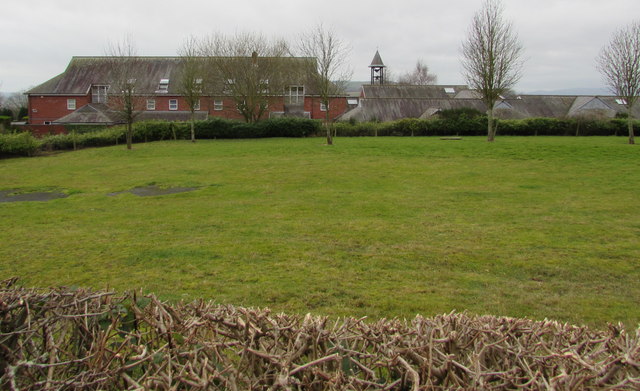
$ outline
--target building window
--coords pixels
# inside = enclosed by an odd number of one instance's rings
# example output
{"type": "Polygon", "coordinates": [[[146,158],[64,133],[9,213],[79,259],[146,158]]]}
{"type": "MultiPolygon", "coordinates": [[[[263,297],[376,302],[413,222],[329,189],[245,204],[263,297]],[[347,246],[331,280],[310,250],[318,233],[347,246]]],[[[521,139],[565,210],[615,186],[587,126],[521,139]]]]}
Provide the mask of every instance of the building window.
{"type": "Polygon", "coordinates": [[[627,103],[626,99],[618,98],[619,99],[615,99],[616,103],[619,105],[626,105],[627,103]]]}
{"type": "Polygon", "coordinates": [[[76,110],[76,99],[67,99],[67,109],[70,110],[76,110]]]}
{"type": "Polygon", "coordinates": [[[223,109],[223,101],[221,100],[214,100],[214,111],[222,111],[223,109]]]}
{"type": "Polygon", "coordinates": [[[194,110],[200,110],[200,100],[197,100],[194,104],[194,110]]]}
{"type": "Polygon", "coordinates": [[[160,79],[160,80],[157,93],[158,92],[163,93],[168,93],[169,79],[160,79]]]}
{"type": "Polygon", "coordinates": [[[289,86],[285,93],[285,99],[287,104],[304,104],[304,86],[289,86]]]}
{"type": "Polygon", "coordinates": [[[261,93],[266,94],[270,93],[269,92],[269,79],[261,79],[260,82],[261,93]]]}
{"type": "Polygon", "coordinates": [[[155,110],[156,108],[156,103],[154,99],[147,99],[147,103],[146,104],[147,110],[155,110]]]}
{"type": "Polygon", "coordinates": [[[178,100],[176,99],[170,99],[169,102],[169,110],[178,110],[178,100]]]}
{"type": "Polygon", "coordinates": [[[108,95],[107,95],[109,87],[108,85],[94,85],[91,87],[92,97],[92,103],[107,103],[108,99],[108,95]]]}
{"type": "Polygon", "coordinates": [[[321,101],[320,106],[320,111],[326,112],[327,110],[327,106],[323,103],[321,101]]]}

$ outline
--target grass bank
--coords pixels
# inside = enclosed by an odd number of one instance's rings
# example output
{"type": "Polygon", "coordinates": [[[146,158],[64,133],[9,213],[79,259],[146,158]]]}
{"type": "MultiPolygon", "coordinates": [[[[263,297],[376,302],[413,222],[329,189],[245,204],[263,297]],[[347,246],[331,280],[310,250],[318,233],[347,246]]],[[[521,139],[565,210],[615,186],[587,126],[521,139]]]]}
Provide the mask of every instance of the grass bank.
{"type": "Polygon", "coordinates": [[[170,300],[202,298],[245,306],[268,306],[276,310],[322,314],[381,317],[427,315],[455,310],[534,318],[549,317],[579,323],[602,325],[609,320],[635,325],[640,321],[640,245],[640,214],[637,205],[639,148],[625,144],[624,138],[500,138],[495,144],[486,143],[483,137],[448,142],[433,138],[339,138],[333,147],[324,146],[321,139],[280,139],[151,143],[135,145],[131,152],[121,146],[64,153],[51,156],[0,161],[0,190],[64,190],[70,197],[46,202],[0,203],[0,276],[20,276],[26,285],[73,285],[122,290],[140,288],[170,300]],[[197,191],[154,197],[140,197],[130,194],[106,195],[146,185],[198,187],[197,191]]]}

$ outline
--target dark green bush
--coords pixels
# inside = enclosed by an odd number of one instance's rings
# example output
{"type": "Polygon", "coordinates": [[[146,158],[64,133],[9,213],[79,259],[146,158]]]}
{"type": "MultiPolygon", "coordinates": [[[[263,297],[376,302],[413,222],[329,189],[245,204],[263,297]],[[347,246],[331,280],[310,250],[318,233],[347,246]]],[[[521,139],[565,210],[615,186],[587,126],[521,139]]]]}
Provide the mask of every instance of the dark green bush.
{"type": "Polygon", "coordinates": [[[149,121],[137,122],[133,124],[133,142],[144,142],[190,138],[190,124],[186,122],[173,122],[157,120],[149,121]]]}
{"type": "Polygon", "coordinates": [[[305,137],[317,135],[321,130],[321,122],[316,120],[290,117],[282,117],[265,120],[254,124],[258,129],[261,129],[260,133],[265,137],[305,137]]]}
{"type": "Polygon", "coordinates": [[[91,132],[79,134],[75,133],[52,135],[42,138],[42,148],[46,150],[70,150],[75,148],[94,147],[117,145],[119,139],[124,143],[124,127],[119,126],[91,132]]]}
{"type": "MultiPolygon", "coordinates": [[[[483,115],[470,116],[467,112],[456,112],[447,118],[436,118],[425,120],[410,118],[383,123],[373,122],[340,122],[335,124],[338,136],[350,137],[371,136],[485,136],[487,132],[487,117],[483,115]]],[[[517,120],[497,120],[497,134],[505,136],[622,136],[628,135],[626,119],[613,119],[609,120],[576,118],[566,119],[544,118],[529,118],[517,120]]],[[[634,130],[640,126],[640,121],[635,121],[634,130]]]]}
{"type": "Polygon", "coordinates": [[[22,133],[12,134],[0,134],[0,156],[31,156],[40,149],[42,142],[26,131],[22,133]]]}
{"type": "Polygon", "coordinates": [[[10,125],[11,127],[12,116],[0,115],[0,130],[4,130],[9,129],[10,125]]]}

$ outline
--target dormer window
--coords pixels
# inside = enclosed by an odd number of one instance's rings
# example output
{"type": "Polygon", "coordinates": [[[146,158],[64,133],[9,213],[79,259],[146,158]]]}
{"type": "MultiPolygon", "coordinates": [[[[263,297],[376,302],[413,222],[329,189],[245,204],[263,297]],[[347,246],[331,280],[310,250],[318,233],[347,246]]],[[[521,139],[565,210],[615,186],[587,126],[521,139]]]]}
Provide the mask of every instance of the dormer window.
{"type": "Polygon", "coordinates": [[[295,105],[304,103],[304,86],[288,86],[285,90],[285,102],[288,104],[293,104],[295,105]]]}
{"type": "Polygon", "coordinates": [[[163,93],[167,93],[168,91],[169,83],[169,79],[160,79],[160,80],[157,93],[158,92],[163,93]]]}
{"type": "Polygon", "coordinates": [[[92,99],[92,103],[107,103],[108,97],[108,92],[109,86],[107,85],[92,85],[91,89],[92,99]]]}

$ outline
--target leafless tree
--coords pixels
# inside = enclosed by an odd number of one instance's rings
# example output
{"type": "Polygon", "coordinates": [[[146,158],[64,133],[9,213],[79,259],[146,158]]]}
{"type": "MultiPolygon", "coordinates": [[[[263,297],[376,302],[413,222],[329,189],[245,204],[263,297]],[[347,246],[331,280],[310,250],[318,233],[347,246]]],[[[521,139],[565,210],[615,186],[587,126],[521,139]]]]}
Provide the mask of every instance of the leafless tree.
{"type": "Polygon", "coordinates": [[[179,89],[190,111],[191,142],[195,142],[195,111],[200,109],[200,102],[203,92],[204,64],[205,58],[201,56],[201,48],[199,43],[196,38],[190,37],[184,43],[178,52],[182,59],[182,72],[179,89]]]}
{"type": "Polygon", "coordinates": [[[310,69],[311,73],[308,79],[316,93],[320,96],[320,101],[326,107],[324,123],[326,129],[327,145],[333,145],[333,139],[331,130],[330,99],[334,96],[343,92],[345,87],[345,83],[349,80],[352,73],[347,67],[347,59],[350,49],[346,43],[336,36],[333,30],[325,28],[321,23],[314,28],[300,37],[299,49],[302,55],[309,58],[315,59],[315,69],[310,69]]]}
{"type": "Polygon", "coordinates": [[[628,122],[629,144],[635,144],[634,137],[632,109],[637,101],[640,91],[640,21],[636,21],[616,32],[611,40],[601,51],[597,59],[597,67],[602,74],[609,88],[621,99],[628,111],[628,122]]]}
{"type": "Polygon", "coordinates": [[[267,113],[270,97],[283,91],[294,70],[291,66],[292,61],[287,61],[291,56],[288,44],[282,39],[268,39],[259,34],[249,33],[237,33],[231,36],[219,33],[206,38],[202,43],[202,54],[208,58],[208,71],[209,81],[214,93],[220,93],[233,97],[239,111],[247,122],[255,122],[261,119],[267,113]]]}
{"type": "Polygon", "coordinates": [[[125,37],[122,41],[110,44],[107,50],[107,59],[111,70],[110,74],[111,84],[108,91],[109,95],[108,106],[115,111],[123,122],[126,123],[126,135],[127,149],[132,149],[132,145],[133,131],[132,126],[135,119],[142,111],[144,98],[136,93],[136,87],[141,79],[144,75],[140,74],[143,60],[138,56],[135,46],[129,37],[125,37]]]}
{"type": "Polygon", "coordinates": [[[398,83],[402,84],[417,85],[432,85],[437,83],[437,76],[429,72],[428,66],[420,59],[416,63],[415,68],[411,71],[404,74],[399,78],[398,83]]]}
{"type": "Polygon", "coordinates": [[[21,120],[21,117],[28,114],[27,112],[28,100],[26,95],[22,92],[17,92],[13,93],[9,93],[4,96],[0,96],[0,108],[6,109],[11,111],[13,120],[21,120]],[[1,100],[4,99],[4,102],[1,100]]]}
{"type": "Polygon", "coordinates": [[[466,39],[462,45],[464,75],[470,87],[478,91],[487,107],[488,125],[488,141],[495,141],[495,129],[493,115],[494,105],[503,93],[515,85],[520,78],[523,64],[521,59],[523,48],[511,24],[504,20],[501,0],[485,0],[483,6],[474,16],[466,39]]]}

